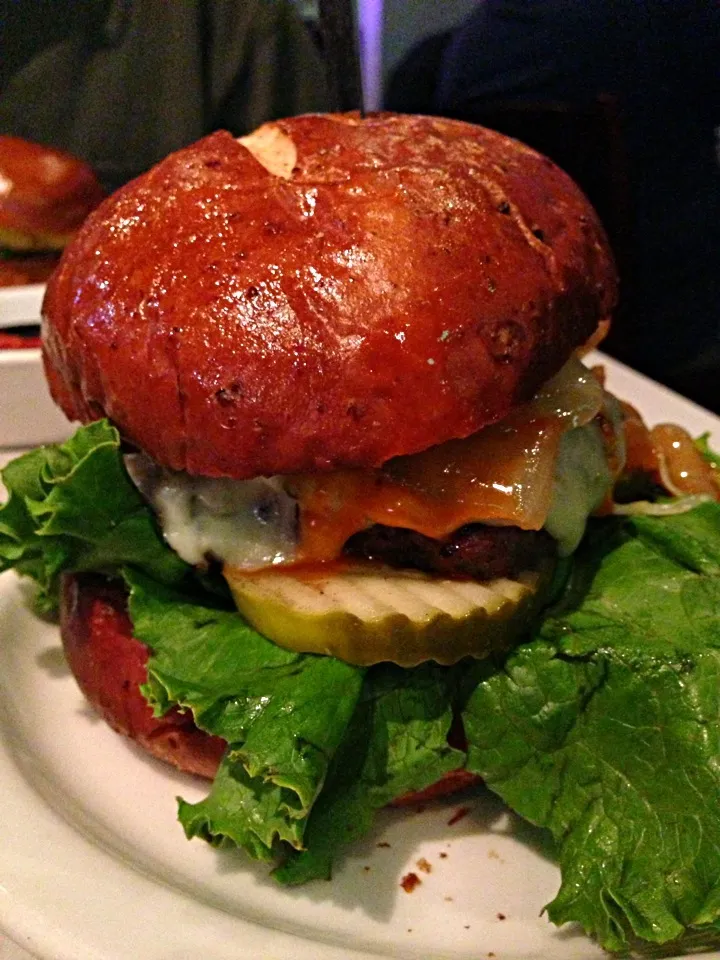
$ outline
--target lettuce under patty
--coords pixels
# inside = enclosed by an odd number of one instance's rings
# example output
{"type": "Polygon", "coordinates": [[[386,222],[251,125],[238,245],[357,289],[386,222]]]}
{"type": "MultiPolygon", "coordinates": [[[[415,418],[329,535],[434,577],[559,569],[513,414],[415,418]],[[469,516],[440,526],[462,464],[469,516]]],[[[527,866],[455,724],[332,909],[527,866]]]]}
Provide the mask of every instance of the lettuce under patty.
{"type": "Polygon", "coordinates": [[[684,515],[595,524],[576,557],[573,574],[559,606],[547,616],[534,639],[513,652],[502,668],[477,685],[464,714],[469,746],[468,766],[524,818],[553,832],[562,873],[561,891],[547,909],[553,922],[578,921],[608,949],[623,950],[633,938],[659,943],[720,930],[720,505],[707,503],[684,515]]]}
{"type": "Polygon", "coordinates": [[[11,568],[34,579],[39,587],[38,606],[48,613],[57,607],[60,575],[64,572],[91,571],[114,573],[127,565],[144,572],[162,584],[179,584],[192,576],[192,569],[166,546],[152,514],[124,468],[118,432],[104,420],[79,429],[65,444],[40,447],[11,462],[1,473],[10,498],[0,509],[0,572],[11,568]]]}
{"type": "Polygon", "coordinates": [[[254,857],[267,860],[275,856],[279,841],[301,850],[305,824],[326,777],[327,769],[357,705],[365,671],[333,658],[295,653],[277,646],[256,632],[233,610],[222,609],[159,584],[127,567],[123,573],[131,591],[129,608],[136,636],[152,650],[144,694],[160,715],[176,705],[191,710],[199,728],[228,740],[227,751],[209,797],[193,807],[181,801],[180,818],[189,837],[199,835],[215,844],[230,839],[254,857]]]}
{"type": "Polygon", "coordinates": [[[710,447],[709,440],[709,433],[706,432],[696,440],[696,445],[707,462],[711,464],[711,466],[717,470],[720,470],[720,456],[713,451],[710,447]]]}
{"type": "Polygon", "coordinates": [[[56,604],[59,578],[64,571],[100,571],[126,580],[135,632],[151,649],[145,695],[159,714],[177,704],[191,711],[199,727],[227,739],[229,747],[208,798],[195,805],[180,802],[180,818],[188,835],[243,847],[252,857],[277,861],[276,877],[287,884],[328,876],[339,849],[368,829],[375,810],[408,790],[422,788],[463,763],[522,816],[552,832],[562,873],[561,891],[546,910],[554,922],[578,921],[608,949],[624,950],[638,941],[682,947],[720,937],[720,506],[709,502],[678,516],[595,521],[574,559],[567,585],[532,637],[503,660],[445,668],[427,664],[409,671],[383,664],[364,670],[330,658],[282,651],[248,626],[231,606],[221,586],[184,564],[164,543],[152,513],[125,474],[117,432],[104,421],[81,429],[67,444],[37,450],[8,465],[2,476],[11,496],[0,512],[0,570],[12,568],[37,580],[44,610],[56,604]],[[467,756],[446,744],[453,713],[462,709],[468,741],[467,756]]]}

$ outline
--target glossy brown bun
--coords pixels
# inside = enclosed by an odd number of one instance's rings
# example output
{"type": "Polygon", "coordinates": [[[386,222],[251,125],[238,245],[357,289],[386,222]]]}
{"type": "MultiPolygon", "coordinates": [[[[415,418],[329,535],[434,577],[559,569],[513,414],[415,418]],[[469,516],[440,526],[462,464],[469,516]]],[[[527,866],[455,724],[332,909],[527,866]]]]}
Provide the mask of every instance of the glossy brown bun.
{"type": "Polygon", "coordinates": [[[12,136],[0,135],[0,247],[20,251],[45,250],[58,250],[63,248],[88,215],[103,199],[103,191],[90,166],[86,163],[68,153],[12,136]]]}
{"type": "MultiPolygon", "coordinates": [[[[200,731],[189,716],[174,709],[161,718],[156,717],[138,689],[146,680],[147,647],[132,636],[132,628],[126,607],[126,592],[122,586],[95,575],[85,574],[63,576],[60,608],[62,641],[67,661],[86,699],[114,730],[129,737],[154,756],[186,772],[213,779],[226,745],[225,741],[200,731]]],[[[478,779],[463,769],[448,774],[427,790],[400,798],[394,805],[404,805],[436,799],[475,783],[478,779]]]]}
{"type": "Polygon", "coordinates": [[[146,680],[147,647],[134,638],[126,607],[126,593],[123,587],[97,576],[87,575],[66,575],[63,579],[60,609],[61,636],[67,661],[84,695],[97,712],[117,731],[135,740],[150,753],[184,771],[210,778],[214,776],[225,748],[225,742],[198,730],[190,716],[174,709],[161,718],[156,717],[138,689],[146,680]]]}
{"type": "Polygon", "coordinates": [[[86,223],[51,280],[44,308],[46,369],[54,397],[72,420],[110,416],[127,439],[163,465],[197,474],[241,478],[352,466],[368,467],[470,433],[501,418],[551,376],[608,315],[616,299],[615,271],[602,227],[580,190],[552,162],[512,139],[469,124],[437,118],[382,114],[364,119],[348,114],[302,116],[268,125],[242,142],[220,131],[171,156],[108,199],[86,223]],[[265,146],[271,153],[262,163],[254,156],[265,146]]]}

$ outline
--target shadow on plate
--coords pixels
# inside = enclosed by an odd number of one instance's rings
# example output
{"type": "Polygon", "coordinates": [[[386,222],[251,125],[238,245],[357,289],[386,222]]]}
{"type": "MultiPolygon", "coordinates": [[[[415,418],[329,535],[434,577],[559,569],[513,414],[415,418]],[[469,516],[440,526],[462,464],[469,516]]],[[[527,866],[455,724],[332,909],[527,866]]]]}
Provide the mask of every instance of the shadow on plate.
{"type": "MultiPolygon", "coordinates": [[[[531,826],[516,816],[490,791],[481,787],[424,806],[381,810],[376,816],[372,830],[366,837],[338,853],[332,882],[314,881],[302,886],[281,888],[289,898],[317,903],[328,902],[345,909],[360,910],[375,920],[383,922],[392,917],[398,897],[407,896],[399,883],[408,870],[417,871],[418,879],[427,879],[422,867],[412,866],[419,855],[420,845],[437,844],[437,853],[451,869],[453,856],[460,857],[453,850],[455,844],[468,837],[511,838],[532,849],[547,861],[554,862],[551,840],[547,832],[531,826]]],[[[215,852],[219,875],[231,875],[248,871],[248,860],[240,850],[224,849],[215,852]]],[[[278,888],[269,871],[257,873],[255,865],[251,868],[257,882],[278,888]]],[[[500,857],[492,851],[489,856],[500,857]]]]}
{"type": "Polygon", "coordinates": [[[71,674],[64,655],[62,645],[48,647],[36,656],[36,665],[45,672],[53,679],[64,679],[71,674]]]}

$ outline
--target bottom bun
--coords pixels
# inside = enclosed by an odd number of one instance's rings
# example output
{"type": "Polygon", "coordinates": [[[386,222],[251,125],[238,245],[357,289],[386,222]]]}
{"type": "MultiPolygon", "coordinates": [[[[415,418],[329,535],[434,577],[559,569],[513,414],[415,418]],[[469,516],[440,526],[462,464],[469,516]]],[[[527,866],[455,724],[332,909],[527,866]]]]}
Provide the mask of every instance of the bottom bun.
{"type": "Polygon", "coordinates": [[[112,728],[134,740],[150,753],[184,771],[208,778],[214,777],[226,746],[225,740],[199,731],[190,715],[174,708],[162,717],[156,717],[138,689],[147,679],[148,648],[133,637],[131,623],[127,611],[127,592],[122,585],[94,575],[64,575],[61,589],[60,626],[66,659],[85,697],[112,728]]]}
{"type": "MultiPolygon", "coordinates": [[[[224,740],[199,730],[189,715],[175,708],[161,717],[156,717],[140,692],[140,687],[147,679],[148,648],[132,636],[132,625],[127,612],[127,593],[122,584],[92,574],[73,574],[63,576],[60,611],[61,636],[67,661],[85,697],[114,730],[131,738],[151,754],[183,771],[213,779],[227,744],[224,740]]],[[[398,798],[392,805],[408,805],[436,799],[478,783],[480,779],[462,768],[449,773],[425,790],[398,798]]],[[[455,729],[450,740],[454,746],[462,746],[462,732],[455,729]]]]}

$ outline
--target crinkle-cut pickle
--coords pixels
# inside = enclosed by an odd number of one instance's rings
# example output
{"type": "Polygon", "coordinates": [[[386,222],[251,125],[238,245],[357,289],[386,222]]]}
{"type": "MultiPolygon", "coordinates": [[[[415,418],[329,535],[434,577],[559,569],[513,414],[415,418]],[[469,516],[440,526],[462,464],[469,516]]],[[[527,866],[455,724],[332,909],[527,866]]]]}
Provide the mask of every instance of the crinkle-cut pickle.
{"type": "Polygon", "coordinates": [[[537,571],[524,572],[515,580],[501,578],[483,582],[442,579],[417,572],[363,567],[312,573],[270,571],[251,572],[225,566],[224,574],[239,610],[257,630],[281,646],[300,652],[331,655],[352,664],[367,665],[388,660],[407,668],[430,659],[448,666],[467,656],[482,657],[513,642],[527,625],[535,610],[547,576],[537,571]]]}

